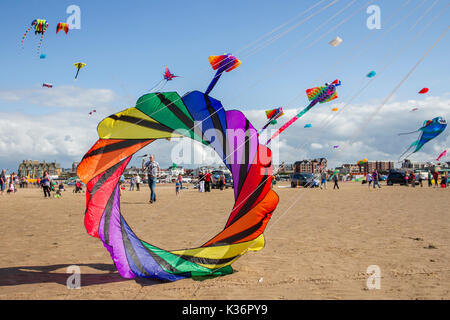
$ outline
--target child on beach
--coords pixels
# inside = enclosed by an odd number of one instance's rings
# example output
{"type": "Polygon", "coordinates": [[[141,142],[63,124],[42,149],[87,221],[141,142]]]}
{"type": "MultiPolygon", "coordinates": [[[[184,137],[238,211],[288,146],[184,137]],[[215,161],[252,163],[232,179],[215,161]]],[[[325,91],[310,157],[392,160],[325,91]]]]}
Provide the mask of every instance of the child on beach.
{"type": "Polygon", "coordinates": [[[177,178],[175,185],[176,189],[176,195],[178,196],[180,192],[181,184],[177,178]]]}

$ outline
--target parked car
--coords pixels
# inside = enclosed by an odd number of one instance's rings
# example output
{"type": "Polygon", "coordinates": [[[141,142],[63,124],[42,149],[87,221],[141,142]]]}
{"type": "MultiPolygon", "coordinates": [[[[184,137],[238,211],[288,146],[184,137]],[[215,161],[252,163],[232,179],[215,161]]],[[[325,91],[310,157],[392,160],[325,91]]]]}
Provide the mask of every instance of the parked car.
{"type": "Polygon", "coordinates": [[[224,171],[220,170],[213,170],[211,174],[211,187],[212,189],[217,188],[217,189],[220,188],[220,176],[221,176],[223,172],[225,176],[225,188],[231,187],[232,189],[233,187],[233,181],[231,175],[228,173],[224,173],[224,171]]]}
{"type": "Polygon", "coordinates": [[[387,185],[392,185],[397,183],[401,185],[405,185],[405,172],[399,171],[394,171],[390,172],[386,180],[387,185]]]}
{"type": "Polygon", "coordinates": [[[291,178],[291,187],[294,188],[298,186],[307,187],[314,187],[318,185],[314,178],[313,174],[309,173],[294,173],[291,178]]]}

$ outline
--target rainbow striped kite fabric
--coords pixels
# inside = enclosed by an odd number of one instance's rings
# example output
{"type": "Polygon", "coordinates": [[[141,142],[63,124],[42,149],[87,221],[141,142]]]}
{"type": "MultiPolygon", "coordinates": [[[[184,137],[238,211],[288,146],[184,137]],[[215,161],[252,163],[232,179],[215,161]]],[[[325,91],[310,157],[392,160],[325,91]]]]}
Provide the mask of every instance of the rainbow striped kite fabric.
{"type": "Polygon", "coordinates": [[[262,249],[265,241],[263,233],[267,224],[278,204],[278,195],[271,189],[272,167],[272,158],[270,149],[259,143],[257,131],[240,111],[234,110],[224,111],[221,102],[199,91],[193,91],[182,97],[177,92],[151,93],[139,98],[135,107],[121,111],[102,120],[98,126],[99,139],[84,156],[77,169],[78,176],[87,185],[86,200],[86,208],[84,222],[89,235],[100,238],[110,254],[121,276],[125,278],[144,277],[171,281],[194,276],[220,275],[232,273],[231,264],[248,251],[262,249]],[[235,203],[222,231],[202,245],[196,248],[168,251],[141,240],[132,230],[121,214],[119,186],[119,179],[134,153],[156,140],[176,137],[187,137],[212,147],[223,160],[233,176],[235,203]]]}

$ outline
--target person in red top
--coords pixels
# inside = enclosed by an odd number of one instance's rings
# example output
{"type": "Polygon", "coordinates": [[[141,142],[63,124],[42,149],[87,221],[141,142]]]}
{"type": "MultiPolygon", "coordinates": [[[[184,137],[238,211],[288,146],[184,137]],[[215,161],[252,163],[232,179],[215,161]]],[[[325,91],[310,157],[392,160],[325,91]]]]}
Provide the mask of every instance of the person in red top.
{"type": "Polygon", "coordinates": [[[433,174],[433,178],[435,182],[435,185],[433,186],[438,187],[439,181],[438,183],[438,179],[439,173],[436,171],[434,171],[433,174]]]}
{"type": "Polygon", "coordinates": [[[210,192],[211,182],[211,175],[210,170],[208,170],[204,177],[205,183],[205,192],[210,192]]]}

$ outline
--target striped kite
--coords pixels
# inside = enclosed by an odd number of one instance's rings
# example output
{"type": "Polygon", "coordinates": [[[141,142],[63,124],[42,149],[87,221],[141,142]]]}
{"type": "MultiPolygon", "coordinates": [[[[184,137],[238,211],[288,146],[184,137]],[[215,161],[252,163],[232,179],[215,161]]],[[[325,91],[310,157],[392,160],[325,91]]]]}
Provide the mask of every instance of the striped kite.
{"type": "Polygon", "coordinates": [[[172,281],[195,276],[220,275],[232,273],[231,264],[248,251],[262,250],[265,242],[263,233],[268,222],[278,203],[278,196],[271,188],[272,166],[271,150],[259,143],[256,130],[244,114],[236,110],[224,111],[221,102],[200,91],[193,91],[181,97],[177,92],[159,92],[146,94],[138,99],[136,106],[114,114],[102,120],[97,127],[99,139],[86,154],[77,168],[77,175],[87,185],[86,198],[86,208],[84,221],[88,234],[101,240],[109,252],[121,276],[125,278],[153,278],[172,281]],[[119,179],[130,161],[133,154],[158,139],[176,138],[187,137],[213,148],[223,160],[233,177],[235,203],[223,230],[199,247],[179,250],[165,250],[140,239],[133,231],[122,216],[120,204],[119,179]],[[200,121],[202,126],[195,126],[200,121]]]}
{"type": "Polygon", "coordinates": [[[45,32],[47,29],[49,25],[45,19],[37,19],[33,20],[30,26],[25,32],[21,40],[22,48],[24,47],[23,44],[25,38],[30,29],[34,27],[35,33],[35,35],[39,34],[41,35],[40,40],[38,46],[38,55],[40,52],[40,50],[45,32]]]}
{"type": "Polygon", "coordinates": [[[69,27],[68,23],[65,23],[61,22],[57,24],[56,33],[56,34],[61,30],[62,30],[67,34],[69,30],[69,27]]]}

